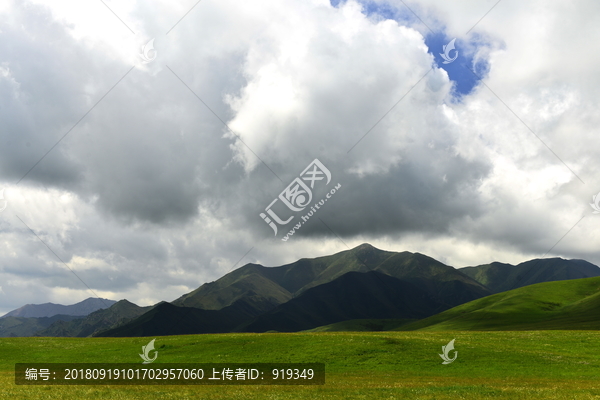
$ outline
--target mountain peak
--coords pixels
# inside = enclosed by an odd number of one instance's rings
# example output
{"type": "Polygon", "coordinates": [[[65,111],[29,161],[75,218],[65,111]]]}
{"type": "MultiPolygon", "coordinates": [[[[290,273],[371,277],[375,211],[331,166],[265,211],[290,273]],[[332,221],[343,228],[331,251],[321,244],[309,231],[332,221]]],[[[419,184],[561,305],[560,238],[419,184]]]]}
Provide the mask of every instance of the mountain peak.
{"type": "Polygon", "coordinates": [[[358,246],[351,250],[377,250],[381,251],[380,250],[368,243],[364,243],[358,246]]]}

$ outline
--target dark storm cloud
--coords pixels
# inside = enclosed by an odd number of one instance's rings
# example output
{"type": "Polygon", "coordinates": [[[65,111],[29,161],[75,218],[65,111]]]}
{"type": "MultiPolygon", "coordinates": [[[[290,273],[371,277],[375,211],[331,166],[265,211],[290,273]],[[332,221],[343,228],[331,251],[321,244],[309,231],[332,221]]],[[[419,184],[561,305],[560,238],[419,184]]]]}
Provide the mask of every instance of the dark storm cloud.
{"type": "MultiPolygon", "coordinates": [[[[178,296],[249,261],[275,265],[302,257],[327,254],[346,249],[318,219],[322,218],[348,245],[356,241],[386,241],[392,251],[409,243],[415,249],[444,247],[439,254],[453,261],[465,254],[474,261],[496,249],[515,258],[551,247],[572,226],[597,190],[595,137],[598,128],[595,53],[586,52],[587,62],[563,63],[581,56],[571,44],[577,23],[555,24],[553,16],[567,13],[593,27],[592,14],[526,3],[509,12],[499,9],[485,19],[486,37],[505,43],[503,48],[473,49],[475,56],[491,61],[486,83],[578,172],[584,171],[588,185],[583,189],[554,157],[490,91],[480,84],[459,103],[451,102],[452,81],[437,67],[420,31],[392,20],[367,18],[357,3],[348,0],[335,9],[325,2],[272,1],[258,12],[253,4],[227,0],[199,4],[167,37],[165,33],[186,11],[142,2],[117,10],[136,32],[134,36],[110,12],[85,21],[84,9],[52,5],[52,12],[26,2],[11,2],[0,26],[0,180],[7,188],[8,208],[0,217],[1,302],[19,307],[26,302],[43,302],[48,296],[89,297],[87,290],[22,223],[26,224],[95,289],[148,302],[178,296]],[[342,184],[334,196],[285,246],[258,214],[316,157],[333,173],[330,186],[342,184]],[[544,14],[544,35],[525,43],[526,29],[517,23],[507,31],[507,21],[527,21],[544,14]],[[154,37],[157,60],[143,66],[138,49],[154,37]],[[81,119],[77,126],[16,186],[18,180],[81,119]],[[23,291],[36,292],[29,300],[23,291]]],[[[462,26],[482,15],[466,2],[451,6],[426,0],[441,22],[431,21],[433,29],[462,26]]],[[[561,244],[574,255],[597,255],[591,219],[574,229],[561,244]]],[[[317,187],[314,200],[322,198],[325,189],[317,187]]]]}

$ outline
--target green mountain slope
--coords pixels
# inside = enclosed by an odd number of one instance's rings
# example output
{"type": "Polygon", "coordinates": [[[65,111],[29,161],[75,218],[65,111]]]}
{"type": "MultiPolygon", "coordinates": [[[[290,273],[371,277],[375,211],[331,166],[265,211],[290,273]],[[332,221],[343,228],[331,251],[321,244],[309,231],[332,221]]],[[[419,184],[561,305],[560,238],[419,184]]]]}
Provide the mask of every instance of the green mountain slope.
{"type": "Polygon", "coordinates": [[[490,294],[489,290],[473,279],[458,270],[419,253],[382,251],[368,244],[363,244],[355,248],[328,256],[311,259],[301,259],[293,263],[277,267],[266,267],[256,264],[248,264],[226,275],[214,282],[204,284],[197,289],[175,300],[172,305],[217,310],[232,304],[236,301],[249,296],[259,296],[276,305],[285,303],[309,289],[332,281],[349,272],[365,272],[373,270],[401,279],[420,281],[427,278],[428,282],[426,290],[431,292],[453,294],[446,296],[449,307],[490,294]]]}
{"type": "Polygon", "coordinates": [[[257,264],[248,264],[228,274],[216,281],[204,284],[197,289],[187,294],[172,302],[173,305],[184,307],[193,307],[211,310],[217,310],[223,308],[232,304],[236,301],[248,296],[254,296],[258,294],[268,301],[276,304],[280,304],[289,300],[293,296],[290,292],[268,277],[268,268],[262,266],[257,264]]]}
{"type": "Polygon", "coordinates": [[[462,268],[459,270],[488,288],[494,293],[498,293],[504,291],[542,282],[577,279],[600,276],[600,267],[583,260],[567,260],[560,258],[552,258],[548,259],[535,259],[515,265],[494,262],[490,264],[462,268]]]}
{"type": "Polygon", "coordinates": [[[540,283],[488,296],[453,308],[428,318],[402,326],[399,330],[524,330],[563,329],[567,330],[600,329],[600,277],[540,283]]]}
{"type": "Polygon", "coordinates": [[[99,331],[116,327],[128,322],[152,309],[152,306],[140,307],[126,300],[121,300],[114,304],[109,308],[96,311],[83,318],[70,321],[57,321],[45,329],[37,332],[35,336],[64,337],[88,337],[99,331]]]}
{"type": "Polygon", "coordinates": [[[264,332],[273,330],[283,332],[292,332],[310,329],[320,326],[352,319],[385,318],[397,318],[416,319],[435,314],[444,308],[436,298],[426,291],[409,282],[398,279],[376,271],[364,272],[350,272],[330,282],[309,289],[297,297],[257,317],[247,324],[236,329],[236,331],[253,332],[264,332]]]}

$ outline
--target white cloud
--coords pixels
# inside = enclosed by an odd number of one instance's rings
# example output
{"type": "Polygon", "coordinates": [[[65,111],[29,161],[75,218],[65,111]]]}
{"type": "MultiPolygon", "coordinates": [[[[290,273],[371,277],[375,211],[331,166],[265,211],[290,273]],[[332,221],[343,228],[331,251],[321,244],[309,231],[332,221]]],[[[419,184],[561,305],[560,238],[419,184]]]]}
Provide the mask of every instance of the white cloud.
{"type": "MultiPolygon", "coordinates": [[[[335,8],[326,1],[243,2],[228,0],[198,4],[167,36],[167,32],[195,3],[106,2],[136,34],[132,34],[101,2],[86,8],[72,2],[2,2],[0,8],[4,22],[0,36],[0,113],[0,180],[10,206],[0,216],[0,311],[47,301],[74,303],[91,295],[84,286],[18,219],[17,215],[99,295],[145,304],[172,299],[226,273],[252,247],[243,261],[274,265],[345,250],[345,246],[316,220],[284,244],[257,215],[314,157],[323,161],[344,188],[320,215],[350,247],[366,241],[389,250],[420,251],[456,267],[496,261],[515,263],[545,254],[582,216],[586,216],[549,254],[600,262],[597,246],[600,230],[588,202],[600,190],[597,97],[600,81],[596,71],[600,55],[590,47],[600,36],[595,19],[600,6],[593,2],[500,2],[470,33],[485,38],[486,47],[466,49],[491,65],[485,83],[501,100],[482,85],[458,102],[452,101],[449,74],[435,66],[423,39],[428,30],[415,19],[406,23],[367,17],[353,0],[335,8]],[[15,184],[134,64],[135,68],[19,183],[15,184]],[[139,57],[140,46],[155,37],[156,60],[144,66],[139,57]],[[281,177],[283,184],[234,136],[229,133],[213,112],[223,119],[244,142],[281,177]],[[347,151],[415,84],[413,88],[351,152],[347,151]],[[552,149],[586,184],[581,183],[543,143],[552,149]]],[[[467,32],[495,2],[442,2],[426,0],[408,3],[432,29],[446,29],[447,36],[467,39],[467,32]]],[[[393,3],[408,16],[402,3],[393,3]]]]}

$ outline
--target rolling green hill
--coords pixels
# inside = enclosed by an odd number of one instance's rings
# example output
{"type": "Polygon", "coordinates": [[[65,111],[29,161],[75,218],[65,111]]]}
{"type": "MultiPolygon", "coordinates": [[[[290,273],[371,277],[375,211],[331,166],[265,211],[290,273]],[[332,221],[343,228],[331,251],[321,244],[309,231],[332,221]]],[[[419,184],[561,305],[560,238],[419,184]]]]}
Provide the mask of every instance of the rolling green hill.
{"type": "Polygon", "coordinates": [[[460,271],[467,275],[488,288],[494,293],[497,293],[537,283],[553,281],[577,279],[600,276],[600,267],[583,260],[567,260],[560,258],[551,258],[549,259],[536,259],[521,263],[515,266],[514,265],[495,262],[489,264],[472,267],[461,268],[460,271]]]}
{"type": "Polygon", "coordinates": [[[402,326],[399,330],[504,330],[571,330],[600,329],[600,277],[540,283],[488,296],[453,308],[428,318],[402,326]]]}

